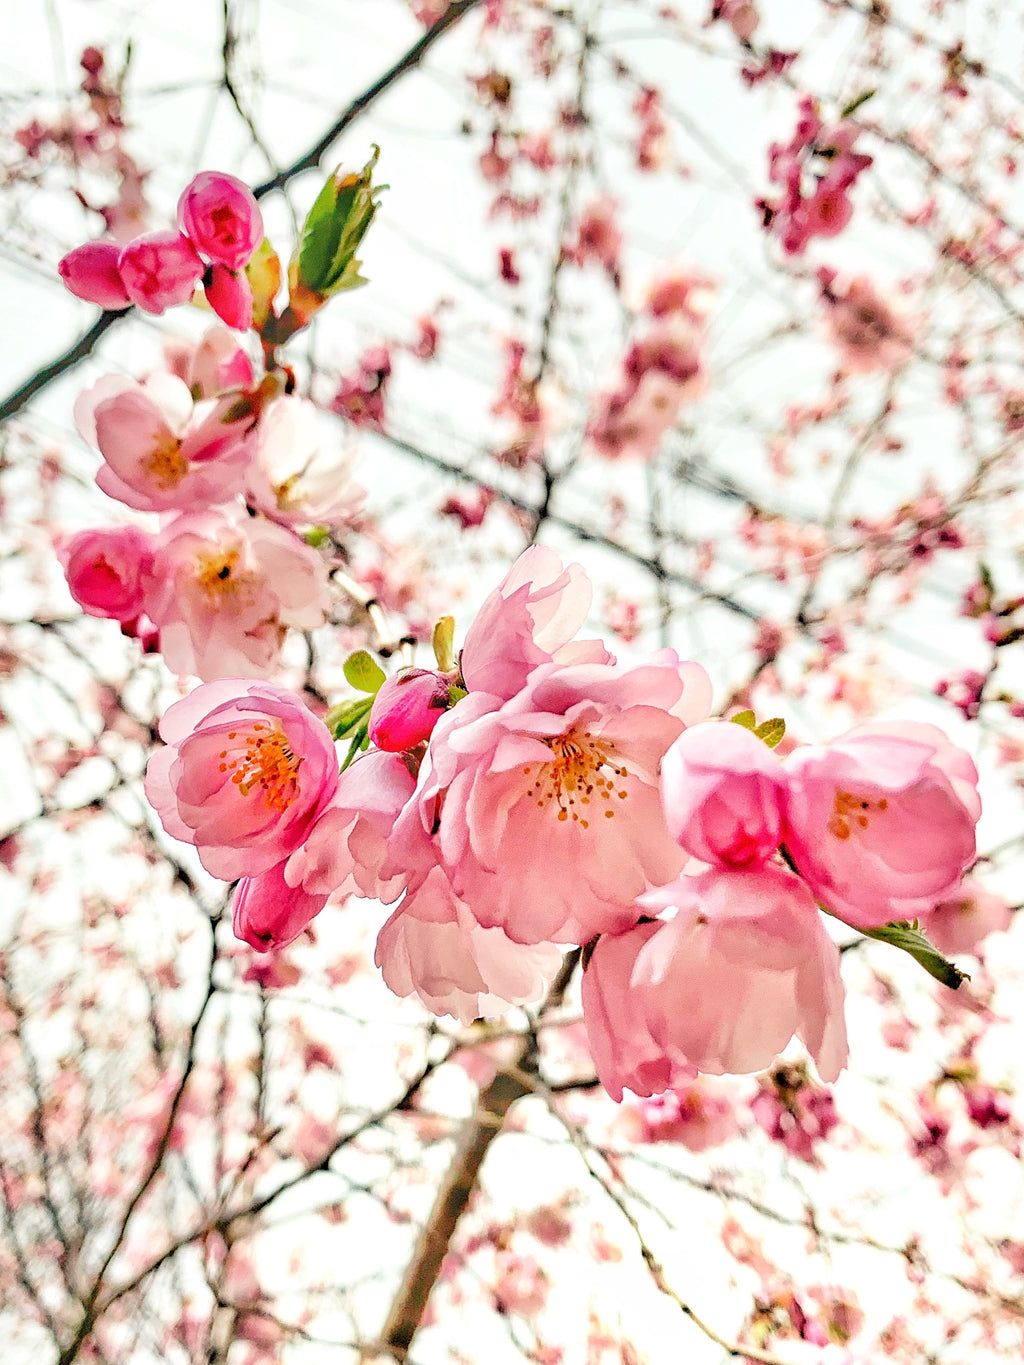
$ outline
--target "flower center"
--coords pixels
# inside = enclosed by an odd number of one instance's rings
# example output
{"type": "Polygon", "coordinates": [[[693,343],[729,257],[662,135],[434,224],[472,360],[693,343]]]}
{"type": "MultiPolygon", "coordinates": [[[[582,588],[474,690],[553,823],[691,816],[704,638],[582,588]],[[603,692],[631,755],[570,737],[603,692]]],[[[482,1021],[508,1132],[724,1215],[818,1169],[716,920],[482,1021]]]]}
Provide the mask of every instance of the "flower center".
{"type": "Polygon", "coordinates": [[[871,813],[887,811],[889,803],[886,797],[873,799],[839,789],[835,794],[833,810],[827,826],[829,832],[839,839],[847,840],[856,829],[865,829],[869,826],[871,813]]]}
{"type": "Polygon", "coordinates": [[[558,821],[572,820],[587,829],[594,811],[581,808],[590,807],[601,808],[601,802],[610,803],[603,807],[604,818],[614,818],[613,797],[624,800],[629,796],[626,788],[618,788],[614,779],[628,777],[627,767],[618,765],[614,752],[616,747],[613,741],[596,739],[571,730],[559,737],[545,737],[541,740],[552,752],[552,760],[523,766],[523,774],[534,778],[526,793],[541,809],[555,803],[558,821]]]}
{"type": "Polygon", "coordinates": [[[251,574],[244,571],[239,571],[240,551],[236,546],[230,549],[202,553],[197,558],[197,569],[196,576],[199,587],[207,597],[215,602],[222,597],[235,595],[241,586],[251,578],[251,574]]]}
{"type": "Polygon", "coordinates": [[[232,730],[227,736],[230,746],[220,750],[219,772],[231,774],[230,780],[237,786],[241,796],[246,797],[255,789],[260,789],[265,807],[280,813],[284,812],[300,794],[297,775],[303,759],[293,753],[283,730],[275,723],[257,720],[245,731],[232,730]]]}
{"type": "Polygon", "coordinates": [[[158,488],[165,490],[173,489],[180,484],[188,472],[188,462],[181,453],[181,441],[169,432],[165,435],[158,436],[150,450],[144,466],[147,473],[158,488]]]}

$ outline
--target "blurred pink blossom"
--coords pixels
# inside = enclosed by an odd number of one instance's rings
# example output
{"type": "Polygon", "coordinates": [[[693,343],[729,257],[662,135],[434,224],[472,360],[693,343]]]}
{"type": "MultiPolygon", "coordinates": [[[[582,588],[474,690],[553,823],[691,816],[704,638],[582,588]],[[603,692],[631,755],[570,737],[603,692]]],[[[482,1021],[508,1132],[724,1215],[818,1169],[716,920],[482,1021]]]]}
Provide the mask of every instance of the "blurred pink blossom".
{"type": "Polygon", "coordinates": [[[111,525],[106,527],[84,530],[61,541],[57,549],[72,596],[87,613],[124,622],[134,621],[142,612],[144,584],[152,563],[153,553],[153,536],[137,527],[111,525]]]}
{"type": "Polygon", "coordinates": [[[1004,898],[988,890],[974,877],[965,876],[954,893],[946,897],[921,916],[924,928],[931,940],[941,952],[949,955],[973,952],[989,934],[1008,930],[1013,920],[1013,912],[1004,898]]]}

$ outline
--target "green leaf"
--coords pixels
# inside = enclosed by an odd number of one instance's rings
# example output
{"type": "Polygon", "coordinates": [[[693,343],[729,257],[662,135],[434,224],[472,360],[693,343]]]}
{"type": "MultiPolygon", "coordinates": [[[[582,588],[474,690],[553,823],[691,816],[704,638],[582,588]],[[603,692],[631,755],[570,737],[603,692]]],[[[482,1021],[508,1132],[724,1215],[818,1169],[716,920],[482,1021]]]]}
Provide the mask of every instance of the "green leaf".
{"type": "Polygon", "coordinates": [[[786,724],[783,718],[776,717],[765,721],[756,726],[753,733],[770,748],[775,748],[784,737],[786,730],[786,724]]]}
{"type": "Polygon", "coordinates": [[[444,672],[451,672],[455,665],[454,642],[455,620],[451,615],[444,615],[434,625],[432,636],[432,644],[438,669],[444,672]]]}
{"type": "Polygon", "coordinates": [[[730,722],[752,731],[756,730],[756,720],[755,713],[751,710],[747,709],[736,714],[730,717],[730,722]]]}
{"type": "Polygon", "coordinates": [[[917,920],[892,922],[875,929],[860,930],[867,937],[891,944],[912,956],[930,975],[943,984],[955,990],[969,977],[946,959],[930,941],[917,920]]]}
{"type": "Polygon", "coordinates": [[[343,666],[344,676],[351,686],[357,690],[368,694],[375,695],[386,679],[383,671],[366,650],[359,650],[349,657],[343,666]]]}
{"type": "Polygon", "coordinates": [[[843,119],[849,118],[877,94],[877,90],[873,88],[861,93],[848,103],[843,109],[840,116],[843,119]]]}
{"type": "Polygon", "coordinates": [[[325,298],[364,283],[355,254],[379,206],[376,197],[385,186],[374,186],[371,178],[380,152],[375,145],[372,157],[359,173],[342,174],[339,167],[325,184],[306,218],[298,260],[298,281],[303,288],[325,298]]]}
{"type": "Polygon", "coordinates": [[[314,549],[319,548],[330,540],[330,531],[327,527],[320,525],[309,527],[303,534],[303,539],[314,549]]]}
{"type": "Polygon", "coordinates": [[[321,291],[329,272],[330,264],[336,248],[337,236],[334,225],[334,216],[338,193],[335,173],[328,179],[310,210],[304,225],[299,256],[299,279],[310,289],[321,291]]]}
{"type": "Polygon", "coordinates": [[[325,721],[335,740],[346,738],[356,730],[368,715],[373,703],[373,695],[349,699],[331,708],[326,714],[325,721]]]}

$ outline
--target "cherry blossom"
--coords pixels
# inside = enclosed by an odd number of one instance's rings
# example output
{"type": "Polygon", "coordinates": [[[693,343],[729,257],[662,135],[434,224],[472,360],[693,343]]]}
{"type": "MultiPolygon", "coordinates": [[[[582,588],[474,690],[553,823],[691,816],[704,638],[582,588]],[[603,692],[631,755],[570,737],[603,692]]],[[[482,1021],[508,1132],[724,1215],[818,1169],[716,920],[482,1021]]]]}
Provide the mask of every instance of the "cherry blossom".
{"type": "Polygon", "coordinates": [[[324,565],[316,552],[293,534],[262,517],[250,518],[239,507],[229,506],[182,514],[170,522],[156,538],[152,576],[146,594],[146,611],[160,630],[161,648],[168,666],[181,675],[193,674],[207,680],[222,676],[268,676],[275,670],[286,628],[314,629],[323,623],[328,602],[324,565]]]}
{"type": "Polygon", "coordinates": [[[976,767],[967,753],[951,743],[937,727],[917,722],[864,724],[828,745],[800,748],[785,761],[788,778],[785,844],[802,877],[828,910],[858,927],[870,928],[926,912],[941,898],[953,892],[975,853],[975,826],[980,814],[976,767]]]}
{"type": "MultiPolygon", "coordinates": [[[[303,842],[314,819],[335,794],[339,777],[334,745],[325,726],[293,694],[272,684],[229,678],[202,685],[166,711],[159,728],[165,746],[151,757],[145,780],[146,794],[169,835],[194,845],[204,866],[212,875],[228,879],[259,876],[279,864],[303,842]]],[[[252,914],[263,916],[280,876],[246,894],[246,903],[254,896],[252,914]]],[[[292,909],[307,904],[295,896],[292,909]]]]}

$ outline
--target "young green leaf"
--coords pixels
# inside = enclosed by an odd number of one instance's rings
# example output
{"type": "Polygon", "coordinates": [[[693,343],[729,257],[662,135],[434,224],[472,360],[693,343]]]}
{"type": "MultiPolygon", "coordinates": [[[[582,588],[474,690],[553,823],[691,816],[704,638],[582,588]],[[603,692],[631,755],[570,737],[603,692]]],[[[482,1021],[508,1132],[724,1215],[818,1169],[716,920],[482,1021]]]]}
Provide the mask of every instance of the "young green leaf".
{"type": "Polygon", "coordinates": [[[729,718],[731,723],[737,724],[745,728],[753,731],[756,727],[756,720],[755,713],[751,710],[747,709],[737,713],[729,718]]]}
{"type": "Polygon", "coordinates": [[[782,740],[786,731],[786,724],[783,718],[775,717],[758,724],[754,730],[755,735],[759,738],[770,748],[775,748],[782,740]]]}
{"type": "Polygon", "coordinates": [[[866,929],[861,931],[865,936],[891,944],[912,956],[931,976],[943,984],[955,990],[969,977],[943,956],[920,927],[917,920],[892,922],[875,929],[866,929]]]}
{"type": "Polygon", "coordinates": [[[385,673],[366,650],[361,650],[348,657],[343,667],[344,675],[350,686],[361,692],[375,695],[385,681],[385,673]]]}

